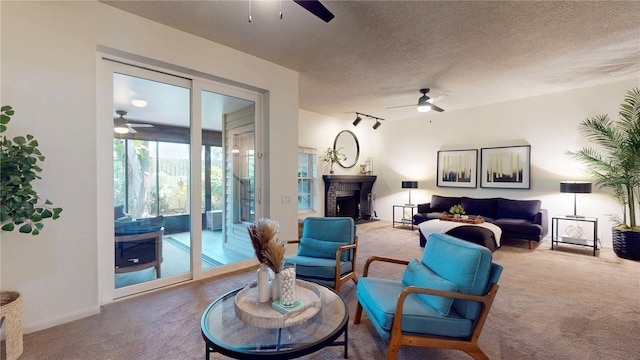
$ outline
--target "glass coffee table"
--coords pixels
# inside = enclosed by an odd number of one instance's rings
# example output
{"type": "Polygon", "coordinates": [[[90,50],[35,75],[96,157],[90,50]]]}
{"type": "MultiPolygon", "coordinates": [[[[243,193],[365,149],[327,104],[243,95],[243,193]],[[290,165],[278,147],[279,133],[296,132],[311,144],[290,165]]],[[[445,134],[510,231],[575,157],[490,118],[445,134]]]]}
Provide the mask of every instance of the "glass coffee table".
{"type": "Polygon", "coordinates": [[[319,312],[303,322],[294,325],[281,328],[264,328],[250,325],[239,319],[236,313],[235,296],[244,288],[239,288],[228,293],[215,300],[204,312],[201,319],[201,327],[202,335],[206,345],[205,350],[206,359],[210,360],[210,352],[217,352],[236,359],[291,359],[312,353],[327,346],[344,346],[344,358],[347,359],[348,339],[348,309],[346,303],[340,295],[332,289],[317,284],[322,297],[322,303],[319,312]],[[337,340],[344,332],[344,341],[337,340]]]}

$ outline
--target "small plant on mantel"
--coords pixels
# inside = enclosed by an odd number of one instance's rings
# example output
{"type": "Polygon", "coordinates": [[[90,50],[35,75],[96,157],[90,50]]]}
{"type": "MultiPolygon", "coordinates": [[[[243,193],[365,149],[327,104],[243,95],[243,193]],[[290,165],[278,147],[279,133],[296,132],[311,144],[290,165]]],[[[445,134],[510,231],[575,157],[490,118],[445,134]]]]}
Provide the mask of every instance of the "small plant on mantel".
{"type": "Polygon", "coordinates": [[[337,149],[328,147],[324,152],[320,158],[320,160],[326,163],[330,163],[330,174],[334,174],[333,165],[338,162],[346,160],[346,155],[342,151],[343,148],[339,148],[337,149]]]}
{"type": "MultiPolygon", "coordinates": [[[[42,178],[37,174],[43,170],[38,166],[38,162],[43,162],[45,158],[38,149],[38,142],[32,135],[18,136],[11,139],[2,134],[1,140],[0,175],[0,222],[2,231],[13,231],[17,226],[19,233],[30,233],[37,236],[44,226],[43,221],[48,218],[59,219],[62,209],[52,207],[53,203],[47,199],[43,203],[39,203],[40,198],[32,186],[32,181],[42,178]]],[[[7,131],[7,126],[15,112],[11,106],[2,106],[0,114],[0,133],[7,131]]]]}

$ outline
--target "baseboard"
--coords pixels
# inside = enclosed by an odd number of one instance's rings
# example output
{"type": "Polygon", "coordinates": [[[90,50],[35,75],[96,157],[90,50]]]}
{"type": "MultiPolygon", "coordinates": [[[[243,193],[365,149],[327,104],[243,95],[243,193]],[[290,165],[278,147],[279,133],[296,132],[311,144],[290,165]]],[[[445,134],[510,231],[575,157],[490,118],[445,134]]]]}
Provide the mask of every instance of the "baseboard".
{"type": "Polygon", "coordinates": [[[84,318],[86,317],[95,315],[100,313],[100,306],[96,305],[82,310],[56,317],[48,318],[42,321],[30,323],[25,323],[23,329],[24,334],[35,332],[66,323],[84,318]]]}

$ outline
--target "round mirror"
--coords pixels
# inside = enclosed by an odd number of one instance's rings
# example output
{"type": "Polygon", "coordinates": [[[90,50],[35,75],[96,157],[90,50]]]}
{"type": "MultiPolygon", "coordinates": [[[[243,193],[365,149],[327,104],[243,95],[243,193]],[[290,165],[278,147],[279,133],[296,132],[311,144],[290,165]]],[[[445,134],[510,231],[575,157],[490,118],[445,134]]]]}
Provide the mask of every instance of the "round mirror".
{"type": "Polygon", "coordinates": [[[338,161],[339,165],[344,168],[351,168],[356,165],[359,157],[359,143],[357,138],[355,134],[351,131],[347,130],[342,130],[336,137],[334,143],[334,149],[338,149],[345,155],[346,159],[338,161]]]}

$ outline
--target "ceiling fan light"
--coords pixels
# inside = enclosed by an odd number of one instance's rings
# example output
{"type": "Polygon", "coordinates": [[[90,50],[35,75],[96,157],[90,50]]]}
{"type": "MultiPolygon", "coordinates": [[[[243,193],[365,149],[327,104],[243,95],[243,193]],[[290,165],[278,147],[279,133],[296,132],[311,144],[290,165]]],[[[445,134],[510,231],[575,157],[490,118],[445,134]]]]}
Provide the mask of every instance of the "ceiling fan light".
{"type": "Polygon", "coordinates": [[[139,99],[133,99],[131,102],[132,105],[139,108],[143,108],[147,106],[148,105],[147,101],[139,99]]]}
{"type": "Polygon", "coordinates": [[[129,128],[125,126],[121,126],[118,125],[114,126],[114,132],[118,133],[119,134],[125,134],[129,132],[129,128]]]}
{"type": "Polygon", "coordinates": [[[353,126],[357,126],[361,121],[362,120],[360,116],[356,116],[358,117],[353,121],[353,126]]]}
{"type": "Polygon", "coordinates": [[[428,112],[432,109],[431,105],[425,102],[426,103],[418,105],[417,109],[418,111],[423,113],[428,112]]]}

